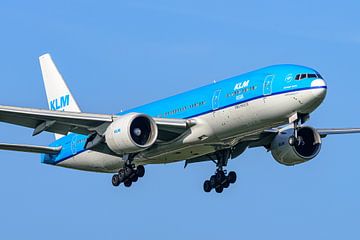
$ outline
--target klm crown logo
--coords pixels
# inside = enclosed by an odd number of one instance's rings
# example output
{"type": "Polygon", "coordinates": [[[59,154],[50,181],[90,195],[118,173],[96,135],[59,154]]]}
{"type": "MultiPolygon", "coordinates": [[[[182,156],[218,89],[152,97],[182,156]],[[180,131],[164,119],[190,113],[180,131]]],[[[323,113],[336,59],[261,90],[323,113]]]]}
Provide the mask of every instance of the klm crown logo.
{"type": "Polygon", "coordinates": [[[57,98],[53,100],[52,100],[48,103],[50,103],[50,110],[59,110],[69,105],[70,101],[70,97],[69,94],[67,95],[59,97],[61,98],[57,98]]]}

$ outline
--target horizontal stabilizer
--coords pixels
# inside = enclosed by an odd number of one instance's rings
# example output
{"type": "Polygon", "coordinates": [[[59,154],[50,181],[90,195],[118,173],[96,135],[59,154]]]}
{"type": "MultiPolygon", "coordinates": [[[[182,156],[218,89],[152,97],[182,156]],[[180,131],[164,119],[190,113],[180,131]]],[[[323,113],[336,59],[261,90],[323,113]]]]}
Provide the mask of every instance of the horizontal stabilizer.
{"type": "Polygon", "coordinates": [[[53,154],[57,154],[61,151],[62,147],[61,146],[57,147],[39,146],[34,145],[16,144],[12,144],[0,143],[0,150],[8,150],[26,152],[36,153],[53,154]]]}

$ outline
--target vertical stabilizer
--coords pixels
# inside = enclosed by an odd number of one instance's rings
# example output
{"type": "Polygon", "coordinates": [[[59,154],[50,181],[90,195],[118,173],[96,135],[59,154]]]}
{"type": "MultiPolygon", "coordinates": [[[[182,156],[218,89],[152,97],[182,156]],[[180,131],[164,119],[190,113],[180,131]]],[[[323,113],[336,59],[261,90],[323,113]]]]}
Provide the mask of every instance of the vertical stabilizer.
{"type": "MultiPolygon", "coordinates": [[[[59,72],[51,57],[48,53],[39,57],[40,64],[46,93],[49,107],[50,110],[59,111],[81,112],[79,107],[65,82],[63,78],[59,72]]],[[[57,139],[63,136],[59,134],[55,134],[55,139],[57,139]]]]}

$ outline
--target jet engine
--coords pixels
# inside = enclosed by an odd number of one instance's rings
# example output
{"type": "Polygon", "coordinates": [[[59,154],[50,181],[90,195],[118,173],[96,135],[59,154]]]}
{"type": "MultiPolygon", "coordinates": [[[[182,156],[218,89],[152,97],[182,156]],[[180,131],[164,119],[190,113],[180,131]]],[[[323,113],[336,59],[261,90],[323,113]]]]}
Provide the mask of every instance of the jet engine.
{"type": "Polygon", "coordinates": [[[116,119],[114,122],[109,125],[105,133],[105,140],[109,148],[114,152],[120,154],[129,153],[133,153],[141,151],[152,146],[155,142],[157,138],[158,134],[158,129],[156,124],[154,120],[150,117],[144,114],[136,113],[130,113],[116,119]]]}
{"type": "Polygon", "coordinates": [[[291,145],[289,140],[291,136],[295,133],[293,128],[282,131],[274,138],[272,142],[270,147],[272,155],[276,161],[282,164],[290,166],[302,163],[310,160],[317,156],[320,151],[321,147],[321,138],[318,132],[314,129],[310,127],[302,127],[298,129],[298,140],[295,144],[291,145]]]}

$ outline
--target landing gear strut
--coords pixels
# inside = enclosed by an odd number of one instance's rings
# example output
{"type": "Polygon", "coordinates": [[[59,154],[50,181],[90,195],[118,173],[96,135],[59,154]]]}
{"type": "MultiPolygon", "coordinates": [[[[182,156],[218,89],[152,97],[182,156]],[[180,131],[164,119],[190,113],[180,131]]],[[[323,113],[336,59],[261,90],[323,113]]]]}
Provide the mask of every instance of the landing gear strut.
{"type": "Polygon", "coordinates": [[[298,136],[298,131],[302,124],[309,119],[309,115],[307,114],[301,114],[297,113],[288,119],[293,123],[293,127],[294,131],[293,135],[289,137],[288,141],[289,141],[290,146],[299,146],[303,144],[304,142],[301,136],[298,136]]]}
{"type": "Polygon", "coordinates": [[[231,153],[230,149],[224,149],[226,150],[221,150],[217,152],[216,151],[217,162],[216,160],[217,169],[215,173],[215,174],[210,177],[210,180],[206,180],[203,185],[203,188],[205,192],[210,192],[213,188],[217,193],[221,193],[224,189],[229,187],[230,184],[234,184],[236,181],[236,177],[237,179],[236,173],[232,171],[227,174],[229,175],[226,175],[227,171],[223,169],[226,166],[231,153]]]}
{"type": "Polygon", "coordinates": [[[112,180],[112,185],[116,187],[123,183],[125,187],[129,187],[133,184],[131,183],[137,182],[138,178],[139,178],[143,177],[145,173],[145,169],[143,165],[140,165],[136,166],[132,164],[132,160],[133,159],[128,156],[128,158],[124,167],[119,170],[118,174],[113,175],[112,180]]]}

